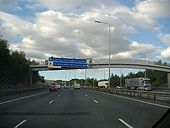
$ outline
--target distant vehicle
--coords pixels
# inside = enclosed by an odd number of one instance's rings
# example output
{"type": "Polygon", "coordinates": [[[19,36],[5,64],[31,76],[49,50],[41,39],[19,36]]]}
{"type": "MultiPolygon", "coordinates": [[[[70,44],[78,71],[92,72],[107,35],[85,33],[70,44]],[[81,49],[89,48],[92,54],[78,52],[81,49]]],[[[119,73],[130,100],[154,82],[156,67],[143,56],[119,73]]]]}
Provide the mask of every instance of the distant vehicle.
{"type": "Polygon", "coordinates": [[[57,87],[55,82],[51,83],[50,82],[49,91],[57,91],[57,87]]]}
{"type": "Polygon", "coordinates": [[[118,86],[115,87],[118,89],[122,89],[124,87],[118,86]]]}
{"type": "Polygon", "coordinates": [[[67,82],[66,81],[62,81],[60,84],[62,88],[67,88],[67,82]]]}
{"type": "Polygon", "coordinates": [[[145,78],[139,77],[141,78],[136,78],[126,79],[125,82],[125,87],[128,89],[134,89],[135,90],[136,89],[141,90],[145,90],[149,91],[152,90],[151,85],[150,79],[149,78],[145,78]]]}
{"type": "Polygon", "coordinates": [[[74,89],[80,89],[80,84],[76,83],[75,85],[74,83],[74,89]]]}
{"type": "Polygon", "coordinates": [[[66,85],[64,85],[64,88],[67,89],[69,87],[66,85]]]}
{"type": "Polygon", "coordinates": [[[56,84],[58,85],[55,85],[57,89],[60,89],[61,88],[60,84],[56,84]]]}
{"type": "Polygon", "coordinates": [[[108,86],[109,82],[107,81],[99,81],[98,83],[98,87],[103,88],[108,88],[108,86]]]}

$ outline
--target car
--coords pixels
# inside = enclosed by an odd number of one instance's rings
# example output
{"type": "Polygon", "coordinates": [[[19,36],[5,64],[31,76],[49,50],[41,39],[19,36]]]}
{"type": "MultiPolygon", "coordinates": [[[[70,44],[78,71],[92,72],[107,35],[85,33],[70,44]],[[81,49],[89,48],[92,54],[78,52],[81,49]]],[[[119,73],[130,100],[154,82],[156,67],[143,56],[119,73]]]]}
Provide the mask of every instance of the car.
{"type": "Polygon", "coordinates": [[[80,89],[80,84],[74,84],[74,89],[80,89]]]}
{"type": "Polygon", "coordinates": [[[57,91],[57,89],[55,85],[51,85],[49,88],[49,91],[57,91]]]}
{"type": "Polygon", "coordinates": [[[61,87],[58,83],[56,86],[57,89],[61,89],[61,87]]]}
{"type": "Polygon", "coordinates": [[[116,86],[117,89],[122,89],[124,88],[120,86],[116,86]]]}
{"type": "Polygon", "coordinates": [[[55,83],[51,83],[51,85],[49,87],[49,91],[57,91],[57,87],[55,83]]]}
{"type": "Polygon", "coordinates": [[[65,85],[64,88],[67,89],[69,87],[65,85]]]}

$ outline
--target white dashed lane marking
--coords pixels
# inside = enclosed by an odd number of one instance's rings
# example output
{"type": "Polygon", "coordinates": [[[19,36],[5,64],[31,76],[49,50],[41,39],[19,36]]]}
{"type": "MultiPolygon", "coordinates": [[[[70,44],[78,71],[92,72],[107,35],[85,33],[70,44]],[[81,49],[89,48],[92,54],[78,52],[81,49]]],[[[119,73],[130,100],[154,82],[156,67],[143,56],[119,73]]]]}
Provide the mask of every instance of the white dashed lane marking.
{"type": "Polygon", "coordinates": [[[94,100],[93,100],[97,105],[98,101],[94,100]]]}
{"type": "Polygon", "coordinates": [[[123,120],[119,118],[118,120],[122,123],[129,128],[134,128],[132,126],[127,123],[123,120]]]}
{"type": "Polygon", "coordinates": [[[19,127],[27,121],[28,120],[24,120],[22,121],[13,128],[18,128],[19,127]]]}
{"type": "Polygon", "coordinates": [[[49,103],[49,104],[53,103],[53,101],[52,99],[49,103]]]}

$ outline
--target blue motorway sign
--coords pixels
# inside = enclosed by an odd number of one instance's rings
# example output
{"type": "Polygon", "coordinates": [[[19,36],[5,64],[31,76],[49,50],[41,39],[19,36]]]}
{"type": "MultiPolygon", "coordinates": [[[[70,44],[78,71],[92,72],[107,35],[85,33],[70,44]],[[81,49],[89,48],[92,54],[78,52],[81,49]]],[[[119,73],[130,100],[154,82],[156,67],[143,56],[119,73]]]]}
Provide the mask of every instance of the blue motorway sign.
{"type": "Polygon", "coordinates": [[[86,59],[81,59],[67,58],[57,58],[51,57],[50,56],[49,61],[59,62],[70,63],[86,63],[86,59]]]}
{"type": "Polygon", "coordinates": [[[81,59],[67,58],[58,58],[50,57],[49,60],[51,62],[53,62],[53,67],[56,67],[54,66],[58,67],[59,66],[63,68],[73,68],[82,69],[89,68],[89,64],[87,64],[86,59],[81,59]]]}

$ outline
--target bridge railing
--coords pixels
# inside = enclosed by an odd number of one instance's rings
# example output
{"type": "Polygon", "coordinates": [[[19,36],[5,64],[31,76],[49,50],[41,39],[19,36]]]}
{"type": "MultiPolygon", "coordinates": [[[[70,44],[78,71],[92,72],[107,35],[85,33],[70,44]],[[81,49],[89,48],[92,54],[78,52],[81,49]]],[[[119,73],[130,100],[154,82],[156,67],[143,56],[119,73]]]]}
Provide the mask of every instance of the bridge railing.
{"type": "MultiPolygon", "coordinates": [[[[115,64],[113,63],[118,64],[138,64],[149,65],[153,65],[166,66],[161,64],[160,64],[153,62],[155,61],[144,60],[130,59],[112,59],[111,58],[110,63],[115,64]]],[[[91,62],[89,63],[94,64],[108,64],[109,63],[109,59],[103,59],[91,58],[91,62]]],[[[37,61],[38,65],[48,65],[48,61],[46,60],[44,61],[37,61]]]]}
{"type": "MultiPolygon", "coordinates": [[[[151,61],[145,60],[147,61],[143,60],[139,60],[125,59],[112,59],[111,58],[110,63],[114,64],[113,63],[117,64],[118,63],[122,64],[120,63],[125,64],[145,64],[143,65],[147,64],[148,66],[148,64],[153,65],[155,65],[155,63],[151,61]]],[[[99,64],[103,63],[104,64],[108,64],[109,63],[109,59],[92,59],[92,64],[99,64]]]]}

